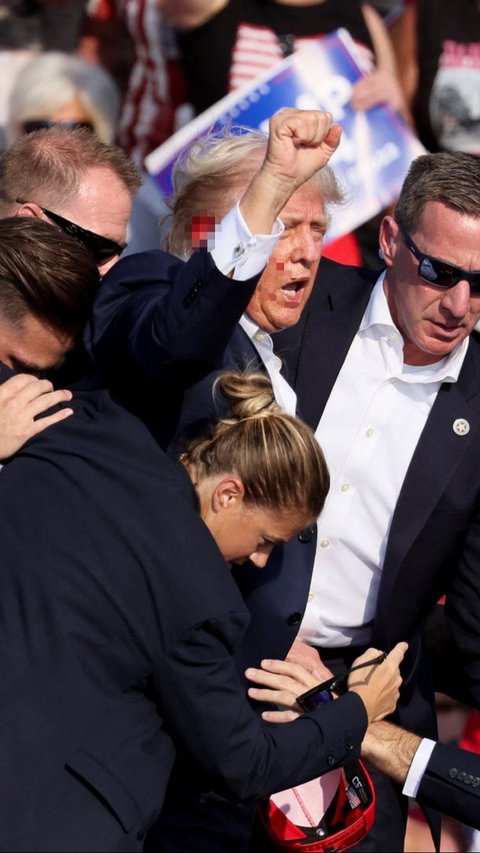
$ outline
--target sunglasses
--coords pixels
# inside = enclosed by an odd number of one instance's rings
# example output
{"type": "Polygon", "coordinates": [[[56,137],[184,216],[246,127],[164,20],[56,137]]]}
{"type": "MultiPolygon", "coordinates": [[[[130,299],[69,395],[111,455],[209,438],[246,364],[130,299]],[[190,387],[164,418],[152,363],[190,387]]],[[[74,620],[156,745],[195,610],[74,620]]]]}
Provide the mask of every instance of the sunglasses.
{"type": "Polygon", "coordinates": [[[44,129],[50,129],[54,127],[62,127],[68,130],[73,130],[83,128],[93,131],[94,129],[92,123],[85,121],[59,121],[40,119],[24,122],[22,125],[23,132],[27,134],[44,129]]]}
{"type": "Polygon", "coordinates": [[[379,664],[385,661],[387,655],[383,652],[381,655],[352,667],[344,674],[340,676],[335,676],[310,689],[296,698],[296,701],[305,712],[313,711],[321,704],[329,703],[334,700],[334,693],[340,695],[346,692],[348,688],[348,679],[351,673],[359,669],[370,666],[379,664]]]}
{"type": "Polygon", "coordinates": [[[399,225],[406,246],[419,262],[417,271],[420,278],[431,285],[446,289],[453,287],[460,281],[465,280],[469,282],[471,293],[476,295],[480,294],[480,271],[468,271],[424,253],[418,248],[408,233],[399,225]]]}
{"type": "MultiPolygon", "coordinates": [[[[70,235],[83,245],[90,253],[97,265],[103,264],[122,253],[126,247],[127,243],[120,244],[108,238],[96,234],[45,208],[41,207],[42,212],[54,223],[66,233],[70,235]]],[[[26,203],[17,199],[17,203],[26,203]]]]}

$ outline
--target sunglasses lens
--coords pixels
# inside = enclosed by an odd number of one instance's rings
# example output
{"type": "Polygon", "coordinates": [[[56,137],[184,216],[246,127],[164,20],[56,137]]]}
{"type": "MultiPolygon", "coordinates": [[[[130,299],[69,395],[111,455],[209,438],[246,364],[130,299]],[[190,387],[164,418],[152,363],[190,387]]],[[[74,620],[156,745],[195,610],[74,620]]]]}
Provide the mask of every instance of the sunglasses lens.
{"type": "Polygon", "coordinates": [[[86,128],[93,132],[93,126],[90,122],[80,121],[59,121],[38,119],[26,122],[22,125],[24,133],[28,134],[43,129],[50,129],[54,127],[63,127],[69,130],[73,130],[81,128],[86,128]]]}
{"type": "Polygon", "coordinates": [[[452,282],[453,269],[435,260],[428,257],[424,257],[420,264],[419,269],[420,275],[427,281],[439,286],[450,287],[452,282]]]}
{"type": "Polygon", "coordinates": [[[419,268],[419,273],[424,280],[439,287],[449,288],[455,286],[460,280],[467,280],[470,285],[471,292],[476,294],[480,293],[480,274],[469,275],[464,271],[428,257],[425,257],[421,262],[419,268]]]}
{"type": "Polygon", "coordinates": [[[81,241],[91,254],[96,264],[101,264],[105,263],[121,253],[122,247],[115,247],[98,244],[94,240],[84,239],[80,238],[81,241]]]}

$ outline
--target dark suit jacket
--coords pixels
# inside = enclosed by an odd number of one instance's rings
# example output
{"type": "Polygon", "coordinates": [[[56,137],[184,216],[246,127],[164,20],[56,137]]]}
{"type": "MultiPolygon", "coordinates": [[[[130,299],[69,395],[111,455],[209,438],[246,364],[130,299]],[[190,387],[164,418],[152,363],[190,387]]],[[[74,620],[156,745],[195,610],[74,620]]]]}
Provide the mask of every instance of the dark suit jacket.
{"type": "Polygon", "coordinates": [[[248,622],[248,614],[227,567],[198,512],[195,495],[184,469],[164,455],[143,423],[116,405],[106,392],[88,392],[74,399],[75,415],[32,439],[2,470],[0,528],[2,583],[0,602],[0,768],[0,849],[7,851],[129,851],[142,849],[142,836],[158,815],[177,745],[185,752],[209,785],[235,798],[256,796],[313,776],[357,755],[367,720],[361,700],[353,694],[289,726],[262,726],[246,700],[232,654],[248,622]]]}
{"type": "Polygon", "coordinates": [[[421,782],[416,800],[437,809],[444,813],[473,828],[480,829],[480,755],[451,745],[438,743],[435,747],[421,782]]]}

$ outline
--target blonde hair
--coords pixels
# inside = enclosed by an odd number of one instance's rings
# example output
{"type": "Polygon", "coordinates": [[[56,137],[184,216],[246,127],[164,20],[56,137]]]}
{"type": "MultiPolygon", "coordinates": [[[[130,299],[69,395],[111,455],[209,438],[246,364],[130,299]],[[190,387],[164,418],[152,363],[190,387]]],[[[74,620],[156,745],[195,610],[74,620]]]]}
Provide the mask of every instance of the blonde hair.
{"type": "Polygon", "coordinates": [[[273,510],[290,510],[313,520],[321,513],[329,487],[329,474],[323,453],[310,427],[296,417],[284,413],[275,401],[269,377],[262,373],[243,373],[225,372],[218,377],[214,386],[214,393],[219,389],[230,407],[230,416],[220,420],[212,426],[208,434],[193,440],[185,449],[181,458],[188,467],[192,466],[199,482],[205,478],[221,474],[234,473],[243,481],[245,503],[273,510]]]}
{"type": "MultiPolygon", "coordinates": [[[[191,225],[194,217],[202,216],[213,217],[218,222],[236,203],[262,162],[267,148],[267,136],[259,130],[237,126],[228,126],[217,132],[212,132],[199,138],[175,164],[172,176],[174,191],[167,203],[171,211],[164,219],[169,228],[167,247],[169,251],[184,259],[191,254],[191,225]]],[[[326,166],[317,172],[312,179],[317,181],[320,194],[325,205],[341,204],[343,200],[342,192],[330,167],[326,166]]]]}

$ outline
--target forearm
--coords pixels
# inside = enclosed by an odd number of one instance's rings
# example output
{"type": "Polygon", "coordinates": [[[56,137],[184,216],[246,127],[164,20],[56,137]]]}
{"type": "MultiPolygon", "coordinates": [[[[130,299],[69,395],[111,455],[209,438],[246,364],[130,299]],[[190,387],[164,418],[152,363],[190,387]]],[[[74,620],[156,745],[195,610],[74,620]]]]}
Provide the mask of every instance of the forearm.
{"type": "Polygon", "coordinates": [[[412,761],[422,739],[416,735],[384,721],[371,723],[368,729],[362,745],[362,756],[370,761],[376,767],[396,782],[403,785],[407,776],[412,761]]]}

